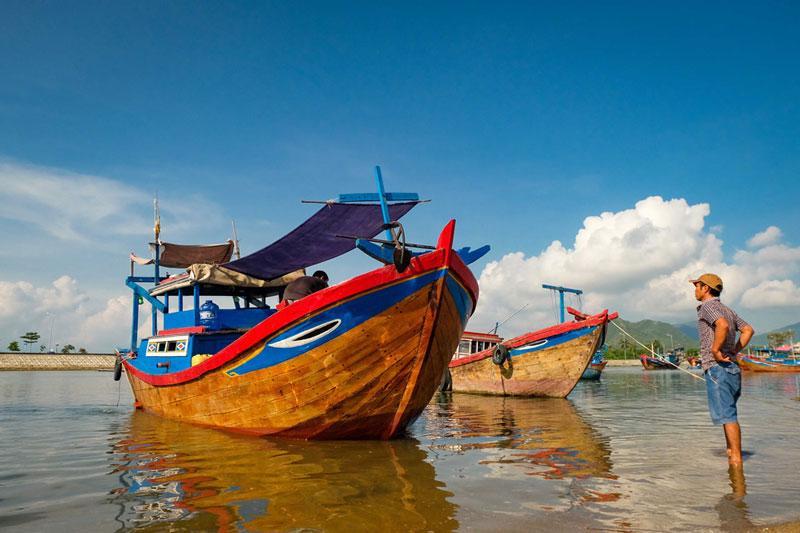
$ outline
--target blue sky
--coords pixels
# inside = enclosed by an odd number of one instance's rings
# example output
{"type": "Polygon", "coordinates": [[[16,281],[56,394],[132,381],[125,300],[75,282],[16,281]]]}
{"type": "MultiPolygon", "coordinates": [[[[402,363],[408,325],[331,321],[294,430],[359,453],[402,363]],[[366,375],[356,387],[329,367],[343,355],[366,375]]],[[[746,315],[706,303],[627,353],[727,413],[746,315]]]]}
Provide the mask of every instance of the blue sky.
{"type": "MultiPolygon", "coordinates": [[[[23,212],[0,213],[4,245],[0,283],[28,283],[46,292],[58,277],[68,275],[89,316],[120,291],[128,250],[143,252],[149,229],[149,197],[158,192],[165,215],[164,239],[196,242],[224,240],[235,217],[244,251],[252,251],[289,230],[310,212],[300,201],[371,189],[373,166],[380,163],[390,190],[415,191],[434,201],[408,216],[409,239],[431,242],[449,217],[458,218],[458,238],[468,245],[492,244],[493,252],[473,268],[478,276],[488,264],[516,251],[535,259],[556,239],[571,249],[586,217],[625,212],[652,195],[710,207],[696,238],[712,233],[719,239],[720,265],[743,266],[736,256],[754,235],[773,225],[781,232],[766,245],[782,247],[784,269],[764,275],[765,265],[737,271],[741,297],[749,284],[791,281],[790,294],[800,281],[791,263],[800,242],[797,175],[800,164],[798,5],[790,2],[677,4],[673,3],[460,3],[375,5],[371,3],[54,3],[4,2],[0,8],[0,157],[7,167],[0,180],[20,181],[33,172],[47,183],[76,183],[75,205],[51,218],[46,190],[6,193],[1,199],[45,220],[35,222],[23,212]],[[72,225],[81,237],[65,235],[47,224],[72,225]],[[85,214],[99,206],[112,212],[85,214]]],[[[637,308],[636,279],[615,298],[607,289],[596,303],[628,310],[631,318],[658,317],[683,322],[684,314],[637,308]]],[[[791,301],[752,309],[759,325],[775,327],[797,321],[798,303],[791,301]]],[[[499,303],[504,291],[488,291],[483,323],[520,302],[499,303]]],[[[330,268],[341,279],[370,266],[359,257],[349,258],[330,268]]],[[[22,326],[17,320],[0,321],[0,343],[22,326]]],[[[674,262],[655,267],[649,281],[675,273],[674,262]]],[[[30,307],[30,322],[41,320],[41,307],[30,307]]]]}

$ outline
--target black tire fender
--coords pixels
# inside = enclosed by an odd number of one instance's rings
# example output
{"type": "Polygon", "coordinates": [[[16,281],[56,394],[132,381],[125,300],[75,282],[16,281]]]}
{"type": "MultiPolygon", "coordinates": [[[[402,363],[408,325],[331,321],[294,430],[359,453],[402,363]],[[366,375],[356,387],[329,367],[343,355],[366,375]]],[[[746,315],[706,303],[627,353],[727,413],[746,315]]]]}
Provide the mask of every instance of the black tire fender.
{"type": "Polygon", "coordinates": [[[496,345],[492,354],[492,359],[493,363],[499,366],[502,366],[506,360],[510,360],[510,354],[508,348],[501,344],[496,345]]]}
{"type": "Polygon", "coordinates": [[[118,356],[115,362],[114,373],[113,375],[114,381],[118,381],[121,379],[122,369],[122,364],[121,360],[118,356]]]}

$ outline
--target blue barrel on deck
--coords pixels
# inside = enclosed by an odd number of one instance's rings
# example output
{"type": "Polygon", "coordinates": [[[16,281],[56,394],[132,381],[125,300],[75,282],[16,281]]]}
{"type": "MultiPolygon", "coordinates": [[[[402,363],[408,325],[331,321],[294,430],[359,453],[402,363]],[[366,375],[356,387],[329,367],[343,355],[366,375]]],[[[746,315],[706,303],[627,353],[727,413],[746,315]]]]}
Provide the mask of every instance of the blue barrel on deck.
{"type": "Polygon", "coordinates": [[[199,315],[200,320],[200,325],[205,326],[207,330],[216,330],[220,329],[219,306],[209,299],[204,304],[200,306],[199,315]]]}

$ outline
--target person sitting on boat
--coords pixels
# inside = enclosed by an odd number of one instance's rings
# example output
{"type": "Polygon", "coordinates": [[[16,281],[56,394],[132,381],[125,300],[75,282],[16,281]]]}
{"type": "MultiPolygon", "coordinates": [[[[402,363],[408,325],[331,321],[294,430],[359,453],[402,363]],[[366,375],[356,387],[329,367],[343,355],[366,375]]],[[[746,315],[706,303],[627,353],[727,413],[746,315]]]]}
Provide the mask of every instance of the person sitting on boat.
{"type": "Polygon", "coordinates": [[[698,328],[700,346],[701,364],[705,374],[710,415],[714,424],[723,426],[726,439],[729,462],[732,466],[742,466],[741,446],[741,430],[738,422],[736,405],[741,393],[741,371],[736,361],[738,353],[748,344],[754,332],[753,328],[718,299],[724,287],[721,278],[715,274],[707,273],[691,281],[695,288],[695,297],[701,304],[697,306],[698,328]],[[735,339],[737,329],[740,333],[739,340],[735,339]]]}
{"type": "Polygon", "coordinates": [[[328,287],[328,283],[329,279],[327,274],[322,269],[314,272],[312,276],[302,276],[290,282],[286,287],[283,294],[283,299],[281,303],[289,304],[313,293],[328,287]]]}

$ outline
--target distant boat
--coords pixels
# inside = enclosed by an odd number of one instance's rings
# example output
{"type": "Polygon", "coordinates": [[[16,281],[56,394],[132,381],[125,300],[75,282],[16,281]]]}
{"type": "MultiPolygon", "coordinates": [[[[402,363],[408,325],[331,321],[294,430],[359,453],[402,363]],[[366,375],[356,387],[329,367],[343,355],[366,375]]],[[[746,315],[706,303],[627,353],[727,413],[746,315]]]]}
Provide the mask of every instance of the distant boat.
{"type": "Polygon", "coordinates": [[[781,357],[777,356],[767,357],[760,357],[744,355],[740,355],[738,360],[740,367],[744,370],[759,372],[777,372],[781,373],[796,372],[800,372],[800,358],[793,356],[781,357]]]}
{"type": "Polygon", "coordinates": [[[644,354],[640,354],[640,360],[645,370],[674,370],[678,368],[681,362],[681,358],[679,355],[672,353],[667,353],[669,354],[656,356],[644,354]]]}
{"type": "Polygon", "coordinates": [[[602,372],[608,361],[604,358],[607,351],[607,346],[602,346],[594,355],[589,365],[580,378],[584,380],[599,380],[602,372]]]}
{"type": "MultiPolygon", "coordinates": [[[[136,407],[174,419],[256,435],[271,435],[309,439],[389,439],[400,435],[419,416],[435,392],[477,302],[479,285],[466,264],[477,257],[473,250],[466,261],[453,247],[455,220],[451,220],[440,234],[437,246],[407,245],[426,249],[417,256],[408,251],[398,219],[419,202],[415,193],[384,193],[378,169],[379,194],[341,195],[338,202],[330,201],[302,225],[278,241],[241,259],[230,261],[230,247],[170,245],[159,241],[157,222],[155,276],[131,276],[125,281],[134,293],[131,350],[121,351],[115,378],[119,379],[122,365],[133,389],[136,407]],[[266,305],[265,298],[279,293],[306,268],[346,253],[362,243],[386,245],[374,238],[381,230],[397,229],[387,255],[394,258],[394,262],[273,309],[266,305]],[[153,335],[137,343],[139,297],[152,305],[153,335]],[[163,267],[170,252],[173,267],[189,268],[187,273],[160,279],[159,262],[163,267]],[[232,297],[235,308],[221,309],[211,300],[200,306],[201,297],[232,297]],[[184,295],[194,300],[193,309],[183,310],[184,295]],[[163,329],[156,330],[158,311],[163,315],[163,329]],[[150,291],[139,284],[158,280],[150,291]],[[204,261],[212,251],[215,258],[204,261]]],[[[369,255],[385,255],[374,246],[369,255]]]]}
{"type": "Polygon", "coordinates": [[[558,324],[544,329],[527,333],[509,340],[505,340],[476,353],[462,354],[452,360],[449,366],[453,392],[461,392],[510,396],[535,396],[564,398],[571,392],[588,366],[593,355],[603,342],[608,321],[617,318],[617,312],[609,315],[608,311],[589,316],[570,308],[570,312],[576,316],[576,321],[558,324]]]}

